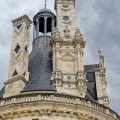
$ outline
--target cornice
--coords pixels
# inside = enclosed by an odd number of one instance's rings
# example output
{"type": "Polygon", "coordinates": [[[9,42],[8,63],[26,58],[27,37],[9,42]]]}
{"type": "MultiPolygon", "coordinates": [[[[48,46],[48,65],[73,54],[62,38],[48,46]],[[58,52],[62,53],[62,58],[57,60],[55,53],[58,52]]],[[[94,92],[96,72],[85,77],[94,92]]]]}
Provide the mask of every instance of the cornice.
{"type": "Polygon", "coordinates": [[[23,77],[25,76],[20,75],[16,75],[18,76],[13,77],[7,81],[3,83],[6,85],[14,82],[15,82],[19,80],[21,80],[25,83],[27,83],[27,80],[23,77]]]}
{"type": "Polygon", "coordinates": [[[24,107],[24,104],[28,104],[28,105],[32,103],[38,103],[42,104],[43,102],[48,103],[52,103],[50,102],[57,104],[66,104],[72,106],[81,106],[87,108],[85,109],[89,109],[97,111],[102,114],[104,114],[113,118],[116,120],[119,120],[120,118],[120,117],[117,113],[113,111],[109,108],[96,102],[94,102],[90,100],[75,96],[68,95],[64,94],[52,93],[37,93],[31,94],[25,93],[27,94],[23,94],[16,96],[14,96],[9,98],[5,98],[1,100],[0,101],[0,109],[3,109],[7,107],[8,106],[13,106],[18,104],[22,104],[24,107]]]}

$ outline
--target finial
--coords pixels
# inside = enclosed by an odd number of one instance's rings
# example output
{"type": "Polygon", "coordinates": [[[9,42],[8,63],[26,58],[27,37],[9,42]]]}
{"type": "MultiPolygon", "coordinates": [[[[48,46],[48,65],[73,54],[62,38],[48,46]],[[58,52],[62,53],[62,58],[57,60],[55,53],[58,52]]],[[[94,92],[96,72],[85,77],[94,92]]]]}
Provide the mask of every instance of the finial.
{"type": "Polygon", "coordinates": [[[46,8],[46,0],[45,1],[45,10],[46,8]]]}
{"type": "Polygon", "coordinates": [[[99,60],[99,63],[100,67],[104,68],[104,56],[102,54],[100,47],[98,47],[99,60]]]}
{"type": "Polygon", "coordinates": [[[102,54],[101,51],[100,46],[98,46],[98,54],[101,55],[102,54]]]}

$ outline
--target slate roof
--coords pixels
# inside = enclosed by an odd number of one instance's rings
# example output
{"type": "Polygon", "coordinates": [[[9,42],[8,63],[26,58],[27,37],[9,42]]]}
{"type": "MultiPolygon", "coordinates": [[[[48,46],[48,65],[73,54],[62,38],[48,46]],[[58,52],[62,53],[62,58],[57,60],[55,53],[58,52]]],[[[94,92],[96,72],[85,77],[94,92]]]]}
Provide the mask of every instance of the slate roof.
{"type": "Polygon", "coordinates": [[[3,87],[0,92],[0,99],[4,98],[3,97],[4,92],[5,94],[5,87],[3,87]]]}
{"type": "Polygon", "coordinates": [[[51,80],[52,65],[49,57],[49,50],[50,52],[49,41],[50,37],[46,37],[42,36],[38,38],[33,42],[33,49],[30,55],[29,56],[29,64],[28,69],[30,74],[30,78],[23,91],[25,92],[30,91],[54,91],[56,90],[54,86],[52,85],[51,80]]]}
{"type": "Polygon", "coordinates": [[[91,65],[86,65],[84,66],[84,70],[86,73],[86,78],[88,81],[88,85],[86,97],[88,99],[92,99],[90,100],[96,101],[97,99],[97,95],[96,86],[95,73],[95,68],[99,68],[99,64],[95,64],[91,65]]]}
{"type": "MultiPolygon", "coordinates": [[[[51,80],[52,65],[48,54],[49,54],[50,49],[49,45],[49,41],[50,37],[46,37],[46,40],[44,36],[41,36],[33,41],[33,49],[30,55],[29,56],[29,64],[28,69],[30,74],[30,78],[28,82],[22,92],[37,91],[56,91],[56,88],[52,85],[51,80]]],[[[96,86],[95,73],[95,68],[99,68],[99,64],[95,64],[93,65],[86,65],[85,64],[84,69],[86,73],[86,78],[88,81],[88,85],[86,97],[88,99],[95,101],[97,100],[96,86]]],[[[5,90],[4,86],[3,88],[0,92],[0,99],[2,98],[5,91],[5,90]]]]}
{"type": "Polygon", "coordinates": [[[84,65],[84,71],[87,72],[93,72],[91,73],[95,72],[95,68],[99,68],[99,64],[93,64],[89,65],[84,65]]]}

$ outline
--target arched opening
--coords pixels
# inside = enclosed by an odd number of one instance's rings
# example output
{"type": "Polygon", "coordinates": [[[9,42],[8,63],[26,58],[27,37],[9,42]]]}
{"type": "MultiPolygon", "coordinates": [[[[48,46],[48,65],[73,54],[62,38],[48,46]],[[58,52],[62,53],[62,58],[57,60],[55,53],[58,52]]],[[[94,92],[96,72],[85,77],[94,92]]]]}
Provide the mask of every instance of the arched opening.
{"type": "Polygon", "coordinates": [[[50,17],[47,18],[41,17],[36,21],[35,20],[34,26],[35,24],[35,30],[36,34],[35,32],[36,36],[35,34],[36,37],[43,35],[51,35],[51,33],[53,30],[55,25],[55,21],[50,17]]]}
{"type": "Polygon", "coordinates": [[[52,31],[52,20],[49,16],[49,18],[47,18],[47,32],[49,35],[52,31]]]}
{"type": "Polygon", "coordinates": [[[45,25],[44,17],[41,17],[39,20],[39,32],[43,33],[44,35],[44,23],[45,25]]]}
{"type": "Polygon", "coordinates": [[[39,37],[40,36],[46,35],[44,36],[48,35],[51,36],[51,32],[53,31],[55,26],[56,26],[56,18],[54,14],[48,11],[46,11],[46,8],[44,11],[40,12],[34,17],[33,22],[34,20],[33,27],[33,39],[35,39],[39,37]]]}

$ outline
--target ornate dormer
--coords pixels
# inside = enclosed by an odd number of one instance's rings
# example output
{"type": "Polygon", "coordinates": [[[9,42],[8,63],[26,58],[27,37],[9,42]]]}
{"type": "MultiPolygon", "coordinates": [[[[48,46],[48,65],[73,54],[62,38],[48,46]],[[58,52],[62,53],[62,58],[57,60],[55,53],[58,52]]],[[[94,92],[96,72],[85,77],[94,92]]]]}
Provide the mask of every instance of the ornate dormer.
{"type": "Polygon", "coordinates": [[[52,35],[51,44],[51,51],[50,53],[53,64],[53,70],[51,80],[54,85],[55,85],[58,92],[66,93],[74,95],[83,97],[83,99],[86,95],[87,89],[87,83],[86,76],[84,72],[83,61],[83,49],[85,46],[85,42],[82,37],[82,35],[79,30],[75,28],[74,11],[75,0],[63,0],[65,1],[56,0],[55,7],[57,11],[57,28],[53,31],[52,35]],[[83,76],[79,76],[79,74],[81,75],[83,76]],[[59,27],[59,31],[58,29],[59,27]]]}

